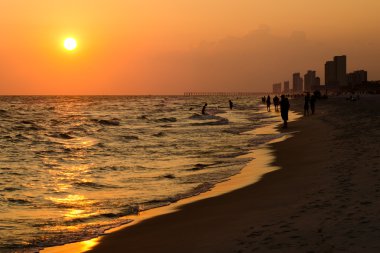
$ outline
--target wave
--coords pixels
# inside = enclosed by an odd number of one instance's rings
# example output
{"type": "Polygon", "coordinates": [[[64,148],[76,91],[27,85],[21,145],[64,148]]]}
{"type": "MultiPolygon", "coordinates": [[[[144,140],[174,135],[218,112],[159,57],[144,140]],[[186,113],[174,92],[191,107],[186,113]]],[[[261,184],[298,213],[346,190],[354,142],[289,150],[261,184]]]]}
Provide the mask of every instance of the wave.
{"type": "Polygon", "coordinates": [[[138,205],[132,206],[134,205],[127,205],[119,212],[115,213],[109,212],[111,213],[103,213],[99,215],[99,217],[114,218],[124,217],[125,216],[134,214],[138,214],[140,212],[140,208],[138,205]]]}
{"type": "Polygon", "coordinates": [[[23,140],[27,139],[29,139],[21,134],[17,134],[15,137],[18,139],[25,139],[23,140]]]}
{"type": "Polygon", "coordinates": [[[126,206],[122,208],[119,212],[107,212],[93,215],[83,218],[84,217],[79,218],[75,218],[68,220],[64,221],[64,225],[68,226],[86,222],[100,219],[104,218],[108,218],[113,219],[127,216],[128,215],[135,215],[139,213],[140,209],[138,205],[126,205],[126,206]]]}
{"type": "Polygon", "coordinates": [[[149,118],[148,117],[147,115],[140,115],[142,116],[138,116],[137,119],[145,120],[149,118]]]}
{"type": "Polygon", "coordinates": [[[195,126],[210,126],[221,125],[225,125],[229,124],[229,120],[224,118],[221,118],[220,120],[208,122],[198,123],[193,123],[190,125],[195,126]]]}
{"type": "Polygon", "coordinates": [[[12,204],[21,205],[30,205],[31,203],[31,202],[25,199],[9,198],[7,198],[7,201],[12,204]]]}
{"type": "Polygon", "coordinates": [[[99,119],[93,119],[91,120],[101,125],[110,126],[118,126],[120,125],[120,121],[119,119],[115,119],[109,120],[103,119],[97,120],[99,119]]]}
{"type": "Polygon", "coordinates": [[[220,154],[215,157],[222,158],[233,158],[244,155],[248,153],[248,151],[243,151],[244,150],[235,152],[220,154]]]}
{"type": "Polygon", "coordinates": [[[139,137],[132,135],[128,135],[124,136],[121,136],[122,139],[126,141],[138,140],[139,138],[139,137]]]}
{"type": "Polygon", "coordinates": [[[208,164],[195,164],[193,168],[187,170],[192,171],[197,171],[202,170],[210,165],[208,164]]]}
{"type": "Polygon", "coordinates": [[[163,177],[161,178],[170,179],[175,179],[176,178],[174,174],[166,174],[160,177],[163,177]]]}
{"type": "Polygon", "coordinates": [[[8,192],[12,192],[16,191],[21,190],[20,188],[10,187],[6,187],[2,190],[8,192]]]}
{"type": "Polygon", "coordinates": [[[31,121],[25,120],[23,120],[18,123],[25,124],[34,125],[35,123],[31,121]]]}
{"type": "Polygon", "coordinates": [[[191,190],[185,193],[181,193],[176,195],[161,199],[155,199],[142,203],[142,206],[141,211],[146,210],[157,207],[168,205],[175,202],[179,201],[179,200],[187,198],[198,195],[211,189],[211,188],[215,185],[210,183],[204,182],[206,183],[202,183],[195,187],[191,190]]]}
{"type": "Polygon", "coordinates": [[[192,126],[208,126],[221,125],[225,125],[229,124],[229,120],[225,118],[218,116],[210,114],[206,114],[204,115],[196,113],[189,117],[189,119],[194,120],[202,120],[200,121],[209,120],[206,122],[198,123],[191,123],[192,126]],[[215,121],[208,121],[210,120],[217,120],[215,121]]]}
{"type": "Polygon", "coordinates": [[[283,137],[286,134],[282,133],[278,133],[276,134],[259,134],[254,137],[256,138],[249,139],[248,142],[248,146],[251,147],[255,147],[262,144],[269,142],[269,141],[283,137]]]}
{"type": "Polygon", "coordinates": [[[211,119],[209,118],[214,116],[212,115],[207,115],[209,114],[204,115],[195,113],[193,115],[188,118],[194,120],[198,120],[211,119]]]}
{"type": "Polygon", "coordinates": [[[6,170],[8,168],[6,168],[1,169],[6,171],[1,172],[4,174],[14,176],[24,176],[24,174],[22,173],[14,172],[10,170],[12,169],[6,170]]]}
{"type": "Polygon", "coordinates": [[[76,127],[70,127],[69,130],[72,131],[85,132],[86,134],[87,130],[83,127],[79,126],[74,126],[76,127]]]}
{"type": "Polygon", "coordinates": [[[51,135],[48,136],[50,137],[64,139],[68,140],[70,139],[74,139],[74,137],[69,135],[70,134],[64,133],[55,133],[51,135]]]}
{"type": "Polygon", "coordinates": [[[215,115],[211,114],[206,114],[204,115],[195,113],[194,115],[193,113],[193,115],[189,117],[189,119],[194,120],[227,120],[227,119],[220,116],[215,115]]]}
{"type": "Polygon", "coordinates": [[[100,172],[102,173],[110,171],[124,171],[128,169],[130,167],[118,166],[97,166],[95,167],[91,167],[91,170],[88,172],[91,174],[96,174],[100,172]]]}
{"type": "Polygon", "coordinates": [[[152,135],[155,137],[162,137],[167,135],[163,132],[160,132],[152,135]]]}
{"type": "Polygon", "coordinates": [[[17,123],[19,124],[12,127],[13,130],[24,131],[29,131],[27,130],[36,131],[45,130],[44,128],[31,121],[25,120],[23,120],[17,123]]]}
{"type": "Polygon", "coordinates": [[[178,120],[174,117],[166,117],[168,118],[164,117],[166,118],[161,118],[154,121],[156,122],[160,122],[158,123],[163,122],[165,123],[170,122],[175,122],[178,120]]]}
{"type": "Polygon", "coordinates": [[[119,187],[111,185],[99,184],[100,183],[90,182],[76,182],[75,181],[74,186],[81,188],[87,188],[96,189],[113,188],[119,188],[119,187]]]}
{"type": "MultiPolygon", "coordinates": [[[[66,221],[62,223],[54,223],[50,222],[36,225],[36,227],[48,227],[47,231],[41,233],[41,235],[26,243],[20,243],[19,241],[2,243],[0,247],[0,252],[38,252],[43,247],[48,247],[82,241],[91,239],[103,235],[107,230],[124,225],[133,221],[130,219],[116,219],[129,214],[102,214],[94,217],[94,218],[101,221],[97,222],[89,223],[84,226],[82,226],[80,230],[72,230],[54,231],[54,226],[60,227],[65,225],[69,225],[70,221],[66,221]],[[110,220],[102,221],[102,219],[107,218],[108,215],[111,216],[110,220]],[[115,215],[115,220],[111,219],[113,215],[115,215]],[[49,231],[53,228],[52,232],[49,231]]],[[[71,221],[73,225],[79,224],[88,219],[91,220],[91,218],[84,219],[79,219],[71,221]]]]}

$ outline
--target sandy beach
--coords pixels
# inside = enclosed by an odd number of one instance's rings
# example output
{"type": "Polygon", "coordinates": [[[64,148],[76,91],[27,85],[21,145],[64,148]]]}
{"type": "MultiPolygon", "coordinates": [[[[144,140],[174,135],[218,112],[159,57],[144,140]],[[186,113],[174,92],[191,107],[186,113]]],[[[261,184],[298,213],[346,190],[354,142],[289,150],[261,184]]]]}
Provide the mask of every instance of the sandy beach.
{"type": "MultiPolygon", "coordinates": [[[[290,124],[286,132],[294,133],[294,137],[282,142],[270,144],[275,156],[273,165],[282,168],[266,174],[259,182],[222,195],[201,200],[181,206],[179,211],[163,213],[157,217],[142,221],[102,237],[99,242],[90,252],[273,252],[378,252],[380,248],[380,221],[378,201],[380,197],[379,138],[380,114],[377,110],[380,105],[379,96],[362,97],[358,102],[347,101],[342,97],[318,101],[315,115],[304,117],[290,124]]],[[[300,112],[302,101],[292,101],[292,108],[300,112]]],[[[65,252],[60,249],[54,252],[65,252]]],[[[67,248],[66,252],[74,252],[67,248]]]]}

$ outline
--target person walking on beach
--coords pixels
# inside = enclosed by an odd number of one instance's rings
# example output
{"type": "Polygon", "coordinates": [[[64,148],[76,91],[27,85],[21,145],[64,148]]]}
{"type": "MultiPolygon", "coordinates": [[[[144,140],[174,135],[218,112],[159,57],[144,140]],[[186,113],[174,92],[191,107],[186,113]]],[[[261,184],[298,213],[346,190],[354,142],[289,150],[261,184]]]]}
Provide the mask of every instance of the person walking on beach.
{"type": "Polygon", "coordinates": [[[315,109],[316,96],[313,94],[312,96],[311,94],[310,101],[310,106],[312,114],[313,115],[314,115],[315,109]]]}
{"type": "Polygon", "coordinates": [[[306,113],[308,117],[309,115],[309,105],[310,97],[310,93],[307,93],[306,97],[305,95],[304,111],[304,116],[306,116],[306,113]]]}
{"type": "Polygon", "coordinates": [[[285,97],[285,95],[281,95],[280,108],[281,112],[281,116],[283,120],[283,127],[281,128],[287,128],[288,115],[289,107],[290,109],[290,104],[288,98],[285,97]]]}
{"type": "Polygon", "coordinates": [[[202,115],[205,115],[207,113],[205,112],[207,105],[207,103],[205,103],[202,109],[202,115]]]}
{"type": "Polygon", "coordinates": [[[266,100],[267,108],[268,113],[270,111],[271,99],[269,95],[268,95],[266,100]]]}
{"type": "Polygon", "coordinates": [[[279,99],[277,95],[273,98],[273,102],[275,107],[275,111],[278,111],[279,101],[279,99]]]}
{"type": "Polygon", "coordinates": [[[233,108],[233,103],[230,99],[229,102],[229,106],[231,111],[233,108]]]}

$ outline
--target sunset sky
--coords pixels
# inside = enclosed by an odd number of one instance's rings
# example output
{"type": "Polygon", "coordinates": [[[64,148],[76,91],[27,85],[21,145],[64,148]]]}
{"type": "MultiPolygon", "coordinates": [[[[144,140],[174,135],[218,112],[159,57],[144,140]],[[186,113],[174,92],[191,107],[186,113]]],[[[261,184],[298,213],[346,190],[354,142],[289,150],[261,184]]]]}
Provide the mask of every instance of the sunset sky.
{"type": "Polygon", "coordinates": [[[348,58],[348,70],[366,69],[370,80],[379,80],[380,42],[380,0],[320,0],[316,1],[302,0],[101,0],[67,0],[63,1],[41,0],[36,1],[24,0],[0,1],[0,95],[21,94],[181,94],[186,91],[268,91],[273,83],[290,79],[293,72],[305,73],[309,69],[315,69],[324,82],[324,62],[335,55],[346,54],[348,58]],[[64,50],[63,41],[69,37],[75,38],[79,46],[73,51],[64,50]]]}

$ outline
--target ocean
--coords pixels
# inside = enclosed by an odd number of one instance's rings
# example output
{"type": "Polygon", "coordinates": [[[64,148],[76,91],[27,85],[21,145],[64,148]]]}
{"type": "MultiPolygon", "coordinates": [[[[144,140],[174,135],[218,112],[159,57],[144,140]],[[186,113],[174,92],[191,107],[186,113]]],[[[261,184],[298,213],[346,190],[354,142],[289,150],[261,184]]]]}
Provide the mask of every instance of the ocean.
{"type": "Polygon", "coordinates": [[[249,131],[265,125],[279,123],[279,116],[265,110],[258,97],[250,96],[236,97],[136,96],[0,96],[0,252],[27,251],[92,238],[102,234],[106,230],[130,222],[125,216],[148,209],[169,204],[183,198],[189,197],[208,190],[216,184],[238,173],[250,159],[240,157],[262,144],[279,137],[278,135],[252,135],[249,131]],[[201,110],[204,102],[208,102],[207,115],[202,115],[201,110]],[[232,99],[235,105],[233,109],[229,110],[228,99],[232,99]]]}

